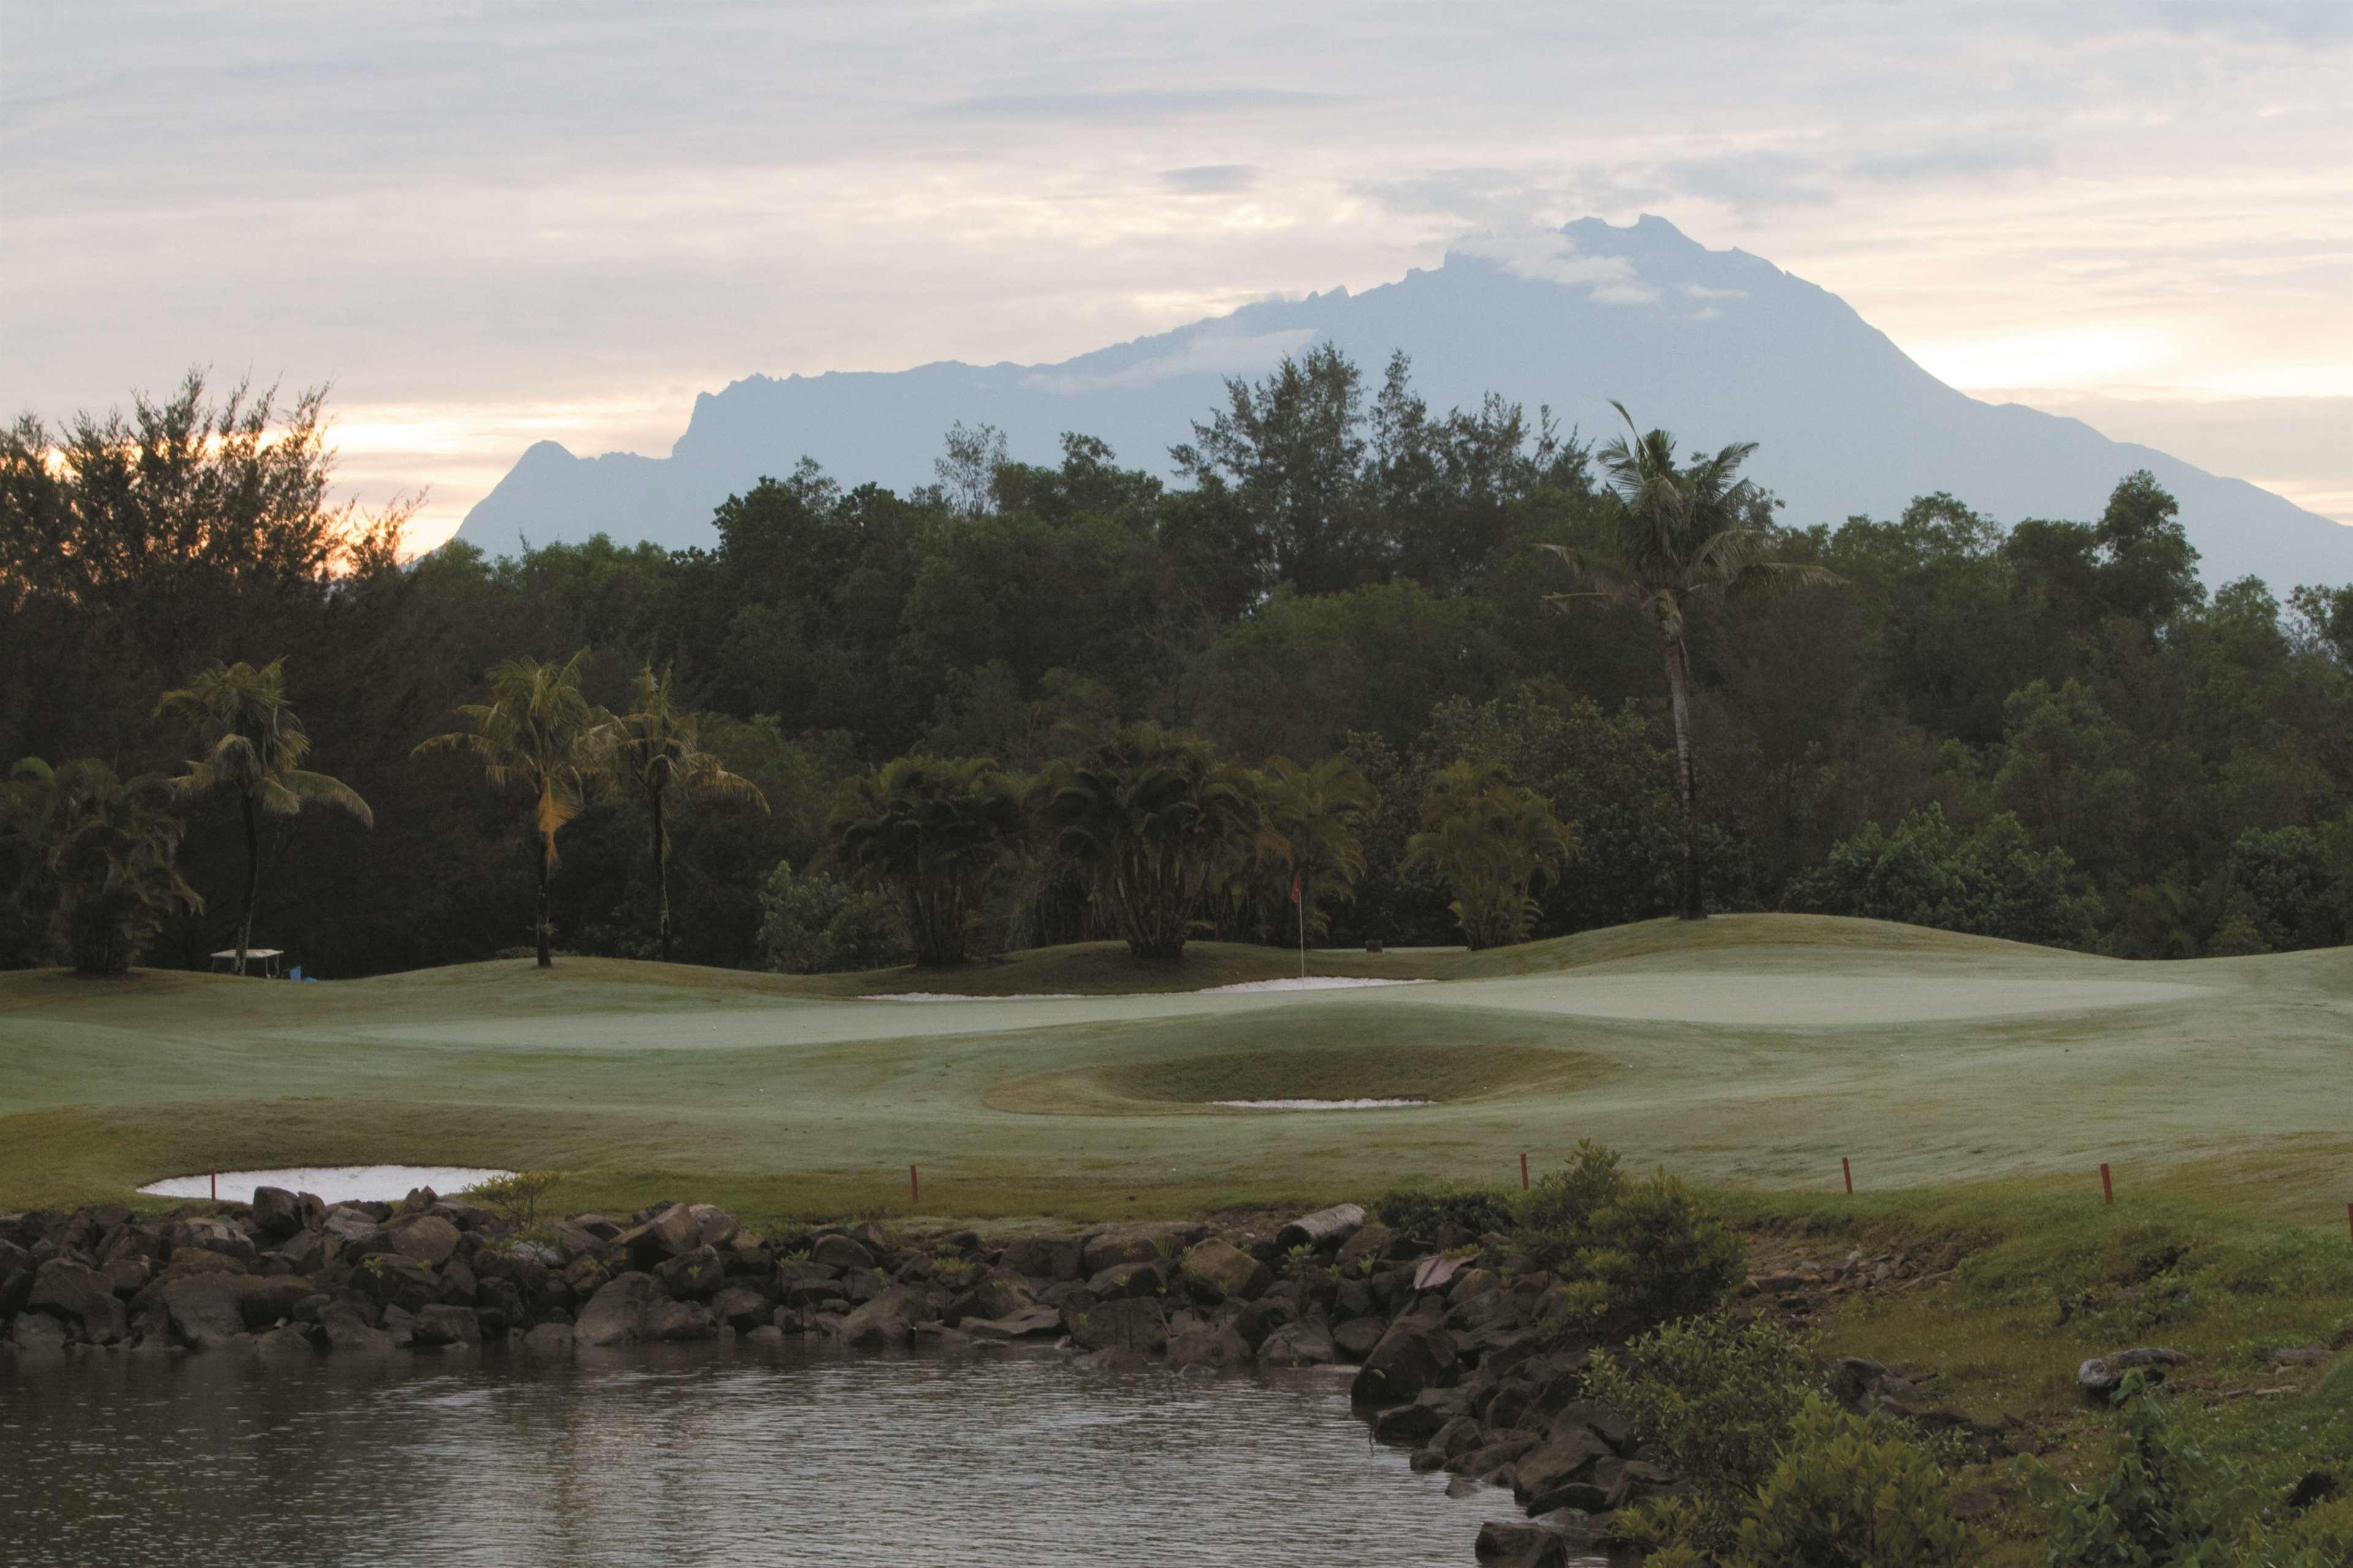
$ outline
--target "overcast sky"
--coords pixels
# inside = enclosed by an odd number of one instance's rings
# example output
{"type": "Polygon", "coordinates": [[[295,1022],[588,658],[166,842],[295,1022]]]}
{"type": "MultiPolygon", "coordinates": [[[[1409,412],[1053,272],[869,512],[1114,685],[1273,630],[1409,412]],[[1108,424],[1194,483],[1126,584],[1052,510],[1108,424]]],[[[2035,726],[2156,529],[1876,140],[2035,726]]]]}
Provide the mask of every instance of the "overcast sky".
{"type": "Polygon", "coordinates": [[[1965,390],[2069,414],[2353,521],[2353,3],[1537,5],[1421,0],[1348,5],[1056,0],[1000,4],[182,3],[0,1],[0,406],[53,416],[168,387],[192,363],[291,385],[332,382],[345,477],[366,501],[430,485],[422,544],[443,536],[533,439],[665,454],[701,392],[749,374],[895,368],[935,359],[1050,361],[1277,294],[1377,284],[1438,260],[1456,237],[1655,211],[1710,247],[1741,246],[1840,294],[1934,373],[1965,390]]]}

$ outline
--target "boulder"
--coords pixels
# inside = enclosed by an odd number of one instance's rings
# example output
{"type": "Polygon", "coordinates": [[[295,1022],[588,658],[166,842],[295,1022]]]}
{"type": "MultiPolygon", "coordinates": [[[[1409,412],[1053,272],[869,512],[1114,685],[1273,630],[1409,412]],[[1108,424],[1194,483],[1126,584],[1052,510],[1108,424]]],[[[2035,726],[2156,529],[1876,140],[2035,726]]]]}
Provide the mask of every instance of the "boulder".
{"type": "Polygon", "coordinates": [[[871,1270],[874,1266],[874,1255],[865,1247],[848,1237],[836,1234],[819,1237],[810,1248],[809,1262],[828,1267],[843,1273],[855,1269],[871,1270]]]}
{"type": "Polygon", "coordinates": [[[1340,1359],[1332,1331],[1318,1319],[1302,1319],[1274,1328],[1258,1346],[1257,1354],[1261,1365],[1282,1367],[1328,1364],[1340,1359]]]}
{"type": "Polygon", "coordinates": [[[1505,1467],[1513,1464],[1540,1444],[1535,1434],[1521,1432],[1496,1433],[1490,1429],[1488,1441],[1450,1458],[1445,1467],[1450,1472],[1482,1479],[1493,1477],[1505,1467]]]}
{"type": "Polygon", "coordinates": [[[549,1322],[535,1326],[522,1336],[522,1348],[527,1354],[543,1357],[567,1357],[574,1352],[575,1331],[571,1326],[560,1323],[549,1322]]]}
{"type": "Polygon", "coordinates": [[[427,1307],[417,1314],[412,1331],[414,1342],[421,1346],[473,1345],[481,1342],[478,1316],[472,1309],[445,1304],[437,1304],[427,1307]]]}
{"type": "Polygon", "coordinates": [[[993,1271],[978,1282],[973,1292],[973,1307],[977,1316],[988,1319],[999,1319],[1035,1310],[1040,1306],[1026,1277],[1008,1268],[1001,1268],[993,1271]]]}
{"type": "Polygon", "coordinates": [[[257,1331],[269,1329],[293,1317],[296,1306],[315,1292],[310,1279],[300,1276],[281,1275],[264,1277],[243,1277],[240,1304],[245,1327],[257,1331]]]}
{"type": "Polygon", "coordinates": [[[724,1286],[724,1267],[716,1249],[706,1244],[657,1264],[652,1272],[674,1300],[707,1300],[724,1286]]]}
{"type": "Polygon", "coordinates": [[[1488,1521],[1482,1525],[1474,1544],[1475,1561],[1488,1568],[1567,1568],[1571,1561],[1570,1538],[1563,1532],[1533,1521],[1488,1521]]]}
{"type": "Polygon", "coordinates": [[[1288,1252],[1296,1247],[1337,1247],[1357,1233],[1365,1224],[1365,1214],[1360,1205],[1344,1203],[1288,1222],[1278,1231],[1274,1245],[1279,1252],[1288,1252]]]}
{"type": "Polygon", "coordinates": [[[305,1326],[290,1323],[257,1335],[252,1342],[252,1350],[258,1357],[307,1357],[316,1353],[318,1348],[310,1330],[305,1326]]]}
{"type": "Polygon", "coordinates": [[[1365,1224],[1342,1244],[1335,1258],[1335,1263],[1344,1275],[1364,1276],[1368,1271],[1368,1266],[1386,1257],[1395,1238],[1388,1226],[1375,1222],[1365,1224]]]}
{"type": "Polygon", "coordinates": [[[575,1328],[578,1344],[595,1346],[632,1342],[643,1337],[649,1312],[659,1304],[669,1304],[669,1298],[658,1281],[648,1274],[633,1271],[618,1275],[602,1286],[580,1313],[575,1328]]]}
{"type": "Polygon", "coordinates": [[[302,1205],[295,1193],[280,1188],[264,1186],[255,1189],[251,1208],[251,1216],[257,1234],[266,1244],[280,1242],[303,1228],[302,1205]]]}
{"type": "Polygon", "coordinates": [[[840,1333],[845,1343],[860,1348],[903,1348],[913,1337],[906,1293],[892,1289],[856,1308],[841,1321],[840,1333]]]}
{"type": "Polygon", "coordinates": [[[67,1342],[67,1328],[62,1321],[46,1313],[25,1311],[16,1317],[11,1327],[9,1342],[19,1354],[33,1355],[64,1352],[67,1342]]]}
{"type": "Polygon", "coordinates": [[[1567,1484],[1588,1478],[1600,1461],[1616,1458],[1609,1447],[1596,1435],[1581,1427],[1570,1430],[1514,1461],[1514,1496],[1530,1512],[1540,1512],[1562,1506],[1582,1507],[1582,1501],[1549,1500],[1567,1484]]]}
{"type": "Polygon", "coordinates": [[[1231,1300],[1250,1300],[1264,1292],[1273,1279],[1266,1265],[1222,1239],[1213,1238],[1197,1244],[1183,1255],[1182,1276],[1195,1299],[1212,1303],[1231,1300]]]}
{"type": "Polygon", "coordinates": [[[1230,1327],[1208,1325],[1169,1335],[1167,1342],[1167,1365],[1171,1371],[1183,1371],[1195,1366],[1227,1372],[1249,1365],[1252,1358],[1249,1344],[1230,1327]]]}
{"type": "Polygon", "coordinates": [[[244,1276],[218,1273],[203,1273],[167,1279],[163,1289],[163,1301],[173,1329],[185,1341],[201,1349],[218,1349],[232,1343],[246,1331],[242,1303],[246,1282],[244,1276]]]}
{"type": "Polygon", "coordinates": [[[2122,1384],[2126,1372],[2137,1369],[2144,1370],[2151,1381],[2161,1381],[2167,1368],[2185,1363],[2189,1358],[2183,1352],[2159,1347],[2139,1347],[2089,1359],[2080,1363],[2077,1375],[2079,1385],[2092,1397],[2106,1396],[2122,1384]]]}
{"type": "Polygon", "coordinates": [[[738,1285],[721,1290],[712,1301],[712,1309],[716,1318],[742,1333],[768,1321],[771,1311],[770,1300],[762,1291],[738,1285]]]}
{"type": "Polygon", "coordinates": [[[364,1210],[349,1205],[339,1205],[328,1209],[322,1217],[320,1228],[348,1242],[364,1242],[375,1235],[381,1226],[375,1216],[364,1210]]]}
{"type": "Polygon", "coordinates": [[[1082,1261],[1083,1272],[1091,1278],[1118,1264],[1155,1262],[1173,1258],[1206,1234],[1206,1227],[1196,1224],[1156,1222],[1121,1226],[1094,1233],[1087,1237],[1082,1261]]]}
{"type": "Polygon", "coordinates": [[[1444,1330],[1425,1320],[1406,1317],[1391,1326],[1367,1355],[1352,1386],[1352,1397],[1356,1403],[1381,1407],[1409,1401],[1425,1389],[1453,1382],[1461,1364],[1451,1338],[1444,1330]]]}
{"type": "Polygon", "coordinates": [[[1342,1357],[1349,1362],[1361,1363],[1368,1356],[1386,1334],[1388,1326],[1386,1321],[1374,1315],[1343,1321],[1331,1330],[1333,1342],[1342,1357]]]}
{"type": "Polygon", "coordinates": [[[115,1344],[128,1336],[128,1317],[109,1274],[58,1256],[41,1263],[32,1276],[23,1309],[74,1324],[88,1342],[99,1344],[115,1344]]]}
{"type": "Polygon", "coordinates": [[[959,1326],[959,1331],[974,1340],[1000,1342],[1054,1333],[1063,1327],[1063,1313],[1053,1309],[1040,1306],[1000,1319],[965,1318],[959,1326]]]}
{"type": "Polygon", "coordinates": [[[206,1247],[184,1245],[174,1247],[165,1270],[167,1277],[179,1278],[210,1273],[215,1274],[239,1275],[247,1271],[247,1264],[234,1254],[206,1247]]]}
{"type": "Polygon", "coordinates": [[[1071,1337],[1077,1344],[1092,1351],[1116,1350],[1152,1353],[1161,1351],[1167,1342],[1167,1324],[1159,1302],[1143,1297],[1107,1301],[1070,1318],[1071,1337]]]}
{"type": "Polygon", "coordinates": [[[712,1205],[697,1204],[688,1205],[688,1213],[696,1224],[701,1245],[723,1249],[736,1237],[741,1229],[739,1221],[731,1214],[712,1205]]]}
{"type": "Polygon", "coordinates": [[[396,1348],[393,1336],[371,1325],[350,1302],[337,1300],[321,1308],[318,1314],[319,1326],[332,1351],[387,1353],[396,1348]]]}
{"type": "Polygon", "coordinates": [[[666,1300],[658,1301],[645,1312],[642,1327],[643,1337],[649,1341],[670,1342],[706,1340],[716,1337],[720,1325],[708,1309],[698,1303],[666,1300]]]}
{"type": "Polygon", "coordinates": [[[440,1300],[442,1280],[432,1269],[398,1253],[370,1254],[349,1276],[351,1286],[383,1307],[397,1306],[410,1314],[440,1300]]]}
{"type": "Polygon", "coordinates": [[[1124,1263],[1112,1266],[1092,1276],[1085,1284],[1087,1291],[1101,1301],[1140,1297],[1157,1297],[1166,1290],[1166,1279],[1159,1265],[1152,1263],[1124,1263]]]}
{"type": "Polygon", "coordinates": [[[1036,1280],[1068,1281],[1081,1279],[1084,1265],[1085,1239],[1079,1237],[1035,1237],[1014,1242],[1005,1249],[1002,1259],[1004,1266],[1036,1280]]]}
{"type": "Polygon", "coordinates": [[[448,1220],[431,1213],[405,1214],[385,1227],[385,1237],[393,1249],[401,1256],[437,1268],[448,1261],[456,1251],[459,1232],[448,1220]]]}

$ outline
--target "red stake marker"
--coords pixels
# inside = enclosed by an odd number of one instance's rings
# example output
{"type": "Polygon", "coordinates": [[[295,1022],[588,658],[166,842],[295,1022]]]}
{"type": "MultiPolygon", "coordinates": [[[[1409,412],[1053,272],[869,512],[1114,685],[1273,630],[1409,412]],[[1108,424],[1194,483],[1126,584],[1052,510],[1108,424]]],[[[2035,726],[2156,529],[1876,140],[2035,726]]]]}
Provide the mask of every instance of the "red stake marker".
{"type": "Polygon", "coordinates": [[[217,1174],[216,1171],[210,1173],[211,1194],[211,1200],[217,1203],[217,1174]]]}
{"type": "MultiPolygon", "coordinates": [[[[1530,1184],[1527,1155],[1523,1152],[1520,1156],[1520,1170],[1524,1190],[1528,1190],[1530,1184]]],[[[2348,1205],[2348,1210],[2353,1210],[2353,1205],[2348,1205]]]]}
{"type": "Polygon", "coordinates": [[[2109,1164],[2104,1162],[2100,1167],[2105,1204],[2113,1205],[2113,1187],[2109,1164]]]}
{"type": "Polygon", "coordinates": [[[918,1168],[911,1163],[910,1173],[911,1202],[920,1203],[920,1191],[918,1168]]]}
{"type": "Polygon", "coordinates": [[[1851,1196],[1853,1191],[1853,1186],[1850,1158],[1841,1156],[1841,1163],[1846,1193],[1851,1196]]]}

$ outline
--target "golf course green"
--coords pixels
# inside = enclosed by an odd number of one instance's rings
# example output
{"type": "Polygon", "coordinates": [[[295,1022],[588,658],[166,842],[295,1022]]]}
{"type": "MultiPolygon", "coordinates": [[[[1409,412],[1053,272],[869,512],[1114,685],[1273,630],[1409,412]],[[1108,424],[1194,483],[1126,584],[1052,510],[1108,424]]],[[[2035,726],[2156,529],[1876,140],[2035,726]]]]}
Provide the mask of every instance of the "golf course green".
{"type": "Polygon", "coordinates": [[[2138,964],[1871,921],[1751,914],[1641,924],[1496,951],[1312,954],[1315,973],[1428,984],[1291,991],[1208,991],[1295,973],[1294,954],[1196,942],[1179,965],[1140,965],[1113,945],[1037,951],[961,970],[804,978],[599,959],[498,962],[340,983],[294,985],[151,970],[108,981],[48,971],[0,974],[0,1210],[121,1200],[146,1181],[215,1168],[402,1163],[567,1170],[567,1205],[631,1207],[667,1194],[718,1202],[754,1215],[1129,1216],[1355,1197],[1407,1180],[1516,1182],[1523,1152],[1541,1170],[1588,1136],[1720,1190],[1837,1192],[1844,1156],[1864,1194],[2020,1178],[2093,1184],[2105,1161],[2122,1183],[2239,1185],[2248,1213],[2317,1223],[2353,1188],[2353,954],[2342,949],[2242,959],[2138,964]],[[1417,1099],[1430,1103],[1365,1110],[1256,1110],[1218,1100],[1417,1099]],[[973,1002],[866,999],[911,993],[972,994],[973,1002]]]}

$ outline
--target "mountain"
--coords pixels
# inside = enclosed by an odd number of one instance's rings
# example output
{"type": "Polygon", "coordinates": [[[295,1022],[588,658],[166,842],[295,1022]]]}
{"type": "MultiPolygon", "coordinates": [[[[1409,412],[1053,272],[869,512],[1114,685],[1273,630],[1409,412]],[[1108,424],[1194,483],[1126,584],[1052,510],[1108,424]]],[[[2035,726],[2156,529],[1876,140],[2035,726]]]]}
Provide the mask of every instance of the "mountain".
{"type": "Polygon", "coordinates": [[[955,421],[998,426],[1017,459],[1055,463],[1064,430],[1100,436],[1129,464],[1167,473],[1166,450],[1219,400],[1224,377],[1258,374],[1320,339],[1345,350],[1375,379],[1395,348],[1412,355],[1416,387],[1435,408],[1472,404],[1491,389],[1592,434],[1614,428],[1613,398],[1692,447],[1758,441],[1749,471],[1782,498],[1791,524],[1896,514],[1915,496],[1943,489],[1997,518],[2095,519],[2118,478],[2145,467],[2176,497],[2210,585],[2254,573],[2281,592],[2300,582],[2353,582],[2353,531],[2242,480],[2214,476],[2149,447],[2110,440],[2085,424],[2015,405],[1981,403],[1936,380],[1836,296],[1741,250],[1709,250],[1654,216],[1620,228],[1593,218],[1516,241],[1470,244],[1396,283],[1265,303],[1050,365],[932,363],[900,372],[751,377],[698,397],[687,429],[666,458],[620,453],[581,458],[553,441],[536,443],[470,514],[457,536],[494,553],[602,532],[677,547],[712,542],[712,509],[764,475],[786,475],[805,454],[847,484],[874,480],[899,489],[929,481],[944,432],[955,421]]]}

